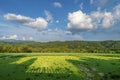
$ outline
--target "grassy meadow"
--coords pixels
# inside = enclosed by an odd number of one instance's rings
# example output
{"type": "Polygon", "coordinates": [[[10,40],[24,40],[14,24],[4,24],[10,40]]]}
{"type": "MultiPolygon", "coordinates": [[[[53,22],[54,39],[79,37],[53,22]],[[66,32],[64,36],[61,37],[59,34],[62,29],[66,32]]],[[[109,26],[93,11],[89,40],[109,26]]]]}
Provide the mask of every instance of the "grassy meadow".
{"type": "Polygon", "coordinates": [[[0,80],[120,80],[120,54],[89,54],[83,53],[85,54],[69,53],[47,53],[42,53],[38,54],[30,53],[25,53],[17,54],[19,53],[13,54],[4,54],[6,53],[2,54],[1,52],[0,57],[0,80]]]}

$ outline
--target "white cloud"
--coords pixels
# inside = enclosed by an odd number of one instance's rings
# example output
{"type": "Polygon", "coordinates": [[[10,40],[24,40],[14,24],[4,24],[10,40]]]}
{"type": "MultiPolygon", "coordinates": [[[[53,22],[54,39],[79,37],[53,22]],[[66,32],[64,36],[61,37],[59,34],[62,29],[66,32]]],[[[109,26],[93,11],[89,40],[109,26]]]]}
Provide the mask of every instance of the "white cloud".
{"type": "Polygon", "coordinates": [[[33,41],[33,37],[27,37],[29,38],[25,37],[22,37],[22,40],[27,41],[33,41]]]}
{"type": "Polygon", "coordinates": [[[30,22],[34,20],[33,18],[32,20],[32,18],[20,15],[13,14],[11,13],[7,13],[9,14],[5,14],[4,17],[5,19],[18,22],[23,23],[30,22]]]}
{"type": "Polygon", "coordinates": [[[24,37],[22,37],[22,40],[26,40],[26,38],[24,37]]]}
{"type": "Polygon", "coordinates": [[[16,35],[11,35],[9,36],[4,36],[0,38],[2,40],[7,39],[11,39],[18,40],[18,36],[16,35]]]}
{"type": "Polygon", "coordinates": [[[98,28],[98,26],[102,26],[104,28],[108,28],[112,27],[115,23],[116,20],[118,20],[114,17],[116,17],[116,14],[112,12],[108,12],[104,11],[106,12],[97,11],[92,13],[90,14],[92,15],[90,15],[93,21],[96,25],[98,28]]]}
{"type": "Polygon", "coordinates": [[[103,20],[104,14],[103,13],[99,11],[95,11],[96,12],[92,12],[90,15],[94,22],[100,23],[101,21],[102,18],[103,20]]]}
{"type": "Polygon", "coordinates": [[[68,16],[68,20],[71,21],[67,24],[68,30],[76,30],[74,31],[79,30],[91,30],[93,27],[92,20],[89,15],[87,15],[80,10],[77,11],[72,13],[69,13],[68,16]]]}
{"type": "Polygon", "coordinates": [[[56,23],[59,23],[59,20],[56,20],[56,23]]]}
{"type": "Polygon", "coordinates": [[[21,15],[11,14],[13,13],[7,13],[9,14],[5,14],[4,17],[6,19],[10,21],[21,23],[23,25],[35,28],[41,29],[45,29],[47,27],[48,23],[44,18],[39,17],[35,19],[21,15]]]}
{"type": "Polygon", "coordinates": [[[104,28],[108,28],[112,26],[113,24],[114,26],[114,19],[111,12],[105,12],[104,14],[104,18],[102,24],[102,25],[104,28]]]}
{"type": "Polygon", "coordinates": [[[86,14],[84,13],[80,10],[77,11],[72,13],[69,13],[68,16],[69,23],[67,25],[68,30],[73,31],[79,31],[77,32],[81,31],[92,30],[98,28],[98,27],[103,28],[109,28],[115,25],[116,21],[120,21],[120,4],[116,6],[111,12],[105,11],[103,12],[99,10],[93,12],[89,14],[86,14]]]}
{"type": "Polygon", "coordinates": [[[48,24],[45,19],[44,19],[40,17],[38,18],[37,18],[33,21],[32,22],[24,23],[24,25],[34,27],[32,28],[37,28],[41,30],[46,28],[48,24]]]}
{"type": "Polygon", "coordinates": [[[4,36],[0,37],[0,40],[20,40],[29,41],[33,41],[33,37],[25,36],[19,36],[15,34],[13,35],[4,36]]]}
{"type": "Polygon", "coordinates": [[[83,3],[80,4],[80,8],[82,11],[83,7],[83,3]]]}
{"type": "Polygon", "coordinates": [[[118,5],[114,8],[114,12],[112,13],[114,13],[114,17],[119,20],[120,18],[120,4],[118,5]]]}
{"type": "Polygon", "coordinates": [[[18,38],[18,36],[16,35],[12,35],[7,38],[9,39],[13,39],[17,40],[18,38]]]}
{"type": "Polygon", "coordinates": [[[49,11],[45,10],[44,12],[46,17],[46,20],[51,23],[53,22],[53,18],[51,13],[49,11]]]}
{"type": "Polygon", "coordinates": [[[61,8],[62,6],[63,5],[59,2],[55,2],[52,4],[56,7],[61,8]]]}
{"type": "Polygon", "coordinates": [[[29,37],[29,41],[30,39],[32,42],[33,38],[34,37],[29,37]]]}
{"type": "Polygon", "coordinates": [[[114,25],[114,20],[115,20],[113,15],[114,14],[110,12],[106,12],[94,11],[96,12],[92,12],[90,15],[91,18],[94,24],[94,26],[98,27],[99,26],[103,27],[104,28],[108,28],[114,25]]]}

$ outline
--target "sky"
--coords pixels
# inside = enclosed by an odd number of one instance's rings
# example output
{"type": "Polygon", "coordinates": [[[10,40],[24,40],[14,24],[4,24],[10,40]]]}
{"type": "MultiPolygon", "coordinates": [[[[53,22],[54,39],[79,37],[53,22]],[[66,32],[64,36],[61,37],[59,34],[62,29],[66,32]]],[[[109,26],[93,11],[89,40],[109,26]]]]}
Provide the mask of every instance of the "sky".
{"type": "Polygon", "coordinates": [[[120,40],[120,0],[0,0],[0,40],[8,39],[23,40],[27,40],[43,42],[52,41],[61,41],[80,40],[94,41],[113,40],[120,40]]]}

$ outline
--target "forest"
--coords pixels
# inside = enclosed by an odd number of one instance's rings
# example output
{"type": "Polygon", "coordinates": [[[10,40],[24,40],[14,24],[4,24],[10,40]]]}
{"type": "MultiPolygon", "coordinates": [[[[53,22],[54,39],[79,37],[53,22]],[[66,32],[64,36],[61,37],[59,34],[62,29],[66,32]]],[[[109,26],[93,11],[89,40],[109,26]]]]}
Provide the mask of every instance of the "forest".
{"type": "Polygon", "coordinates": [[[7,42],[1,41],[0,44],[0,53],[114,53],[112,54],[116,53],[120,53],[120,41],[112,41],[108,40],[110,41],[61,41],[45,42],[33,42],[35,41],[31,42],[33,41],[19,42],[7,42]]]}

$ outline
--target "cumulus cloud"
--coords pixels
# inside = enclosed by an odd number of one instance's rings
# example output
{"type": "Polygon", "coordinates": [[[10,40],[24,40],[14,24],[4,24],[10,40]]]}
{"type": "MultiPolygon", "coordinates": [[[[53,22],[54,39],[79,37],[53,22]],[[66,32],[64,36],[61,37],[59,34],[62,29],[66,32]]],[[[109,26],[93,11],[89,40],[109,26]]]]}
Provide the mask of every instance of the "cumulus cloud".
{"type": "Polygon", "coordinates": [[[29,41],[33,41],[33,37],[29,37],[23,36],[22,37],[15,34],[13,35],[9,35],[0,37],[0,40],[18,40],[29,41]]]}
{"type": "Polygon", "coordinates": [[[11,14],[13,13],[7,13],[9,14],[5,14],[4,17],[5,19],[11,21],[15,22],[20,23],[23,25],[35,28],[41,29],[45,29],[47,27],[48,23],[44,18],[40,17],[39,17],[35,19],[21,15],[11,14]]]}
{"type": "Polygon", "coordinates": [[[33,38],[34,37],[29,37],[29,41],[30,39],[32,42],[33,38]]]}
{"type": "Polygon", "coordinates": [[[48,24],[46,20],[40,17],[38,18],[37,18],[33,21],[32,22],[24,23],[24,25],[34,27],[32,28],[37,28],[41,30],[46,28],[48,24]]]}
{"type": "Polygon", "coordinates": [[[104,28],[108,28],[113,26],[116,19],[115,18],[114,14],[111,12],[104,12],[96,11],[90,14],[90,15],[94,24],[94,26],[99,27],[97,26],[102,26],[104,28]]]}
{"type": "Polygon", "coordinates": [[[118,5],[114,8],[114,12],[112,13],[114,13],[114,17],[119,20],[120,18],[120,4],[118,5]]]}
{"type": "Polygon", "coordinates": [[[13,14],[11,13],[7,13],[9,14],[5,14],[4,17],[5,19],[18,22],[20,23],[24,23],[33,21],[35,19],[32,19],[32,18],[20,15],[13,14]]]}
{"type": "Polygon", "coordinates": [[[114,17],[113,19],[114,15],[113,17],[111,12],[105,12],[104,14],[104,18],[102,24],[103,27],[107,28],[111,27],[114,23],[114,17]]]}
{"type": "Polygon", "coordinates": [[[33,37],[22,37],[22,39],[20,40],[27,41],[33,41],[33,37]]]}
{"type": "Polygon", "coordinates": [[[58,8],[61,8],[62,6],[63,5],[59,2],[54,2],[53,5],[58,8]]]}
{"type": "Polygon", "coordinates": [[[116,21],[119,21],[120,19],[120,4],[116,6],[111,12],[105,11],[103,12],[99,10],[97,11],[92,12],[89,14],[84,13],[80,10],[76,11],[72,13],[69,13],[68,16],[69,23],[67,25],[68,30],[73,31],[79,31],[77,32],[82,31],[86,31],[95,29],[99,27],[102,28],[109,28],[115,25],[116,21]]]}
{"type": "Polygon", "coordinates": [[[74,31],[78,30],[77,31],[87,30],[91,30],[93,27],[92,20],[89,15],[87,15],[80,10],[77,11],[72,13],[69,13],[68,16],[68,20],[71,21],[67,24],[68,30],[76,30],[74,31]]]}
{"type": "Polygon", "coordinates": [[[12,35],[7,38],[9,39],[13,39],[17,40],[18,38],[18,36],[16,35],[12,35]]]}
{"type": "Polygon", "coordinates": [[[51,23],[53,22],[53,18],[51,13],[49,11],[45,10],[44,12],[46,17],[46,20],[51,23]]]}
{"type": "Polygon", "coordinates": [[[7,39],[11,39],[18,40],[18,36],[16,35],[11,35],[9,36],[4,36],[0,38],[0,39],[4,39],[2,40],[7,39]]]}
{"type": "Polygon", "coordinates": [[[22,37],[22,40],[26,40],[26,38],[24,37],[22,37]]]}

